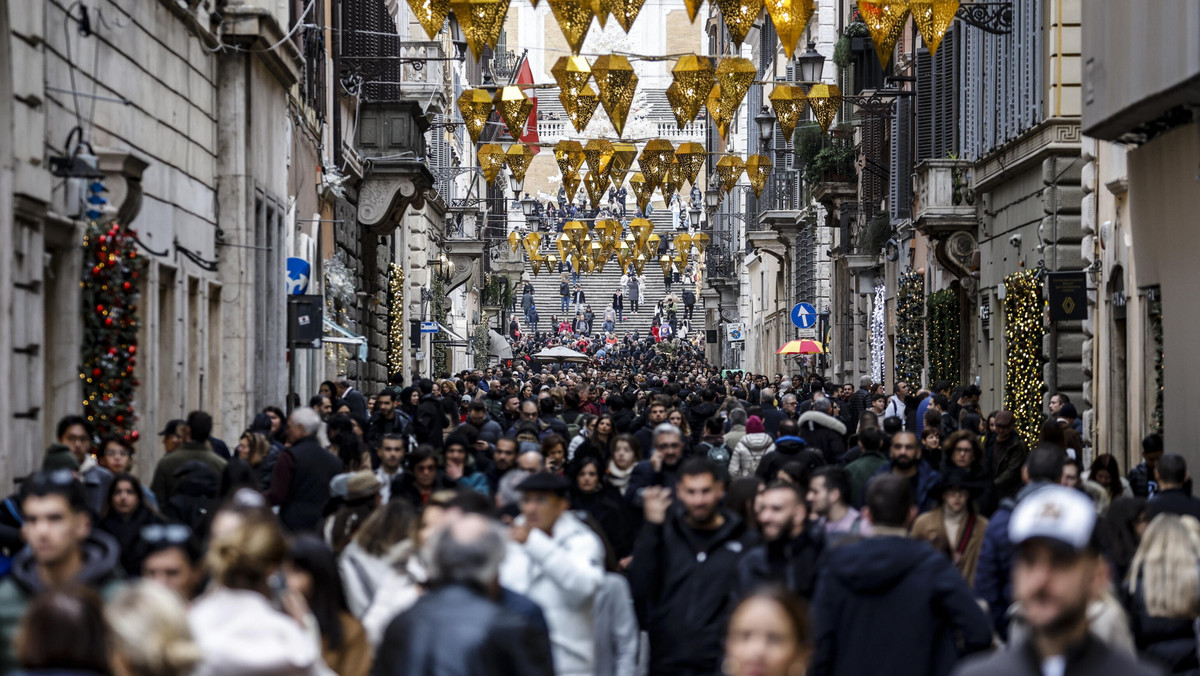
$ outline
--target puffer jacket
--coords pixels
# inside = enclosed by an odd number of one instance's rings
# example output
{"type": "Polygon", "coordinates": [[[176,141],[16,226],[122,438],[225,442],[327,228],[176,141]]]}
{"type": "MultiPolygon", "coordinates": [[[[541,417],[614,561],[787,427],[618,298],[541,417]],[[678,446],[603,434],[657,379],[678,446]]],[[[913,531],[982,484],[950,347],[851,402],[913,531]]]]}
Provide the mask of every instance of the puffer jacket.
{"type": "Polygon", "coordinates": [[[763,433],[748,433],[742,437],[733,451],[729,468],[730,479],[753,476],[760,462],[767,453],[775,450],[774,441],[770,434],[763,433]]]}
{"type": "Polygon", "coordinates": [[[821,452],[825,459],[826,464],[834,464],[846,451],[845,442],[846,426],[838,419],[831,415],[817,411],[810,410],[802,414],[799,420],[800,434],[804,439],[807,447],[812,450],[821,452]]]}

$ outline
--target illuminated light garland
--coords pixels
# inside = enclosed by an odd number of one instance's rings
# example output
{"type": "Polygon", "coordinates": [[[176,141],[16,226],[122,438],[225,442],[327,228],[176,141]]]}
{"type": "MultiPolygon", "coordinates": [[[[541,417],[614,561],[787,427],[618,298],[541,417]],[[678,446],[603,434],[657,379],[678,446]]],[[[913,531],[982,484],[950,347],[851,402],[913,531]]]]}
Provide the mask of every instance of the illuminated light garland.
{"type": "Polygon", "coordinates": [[[886,285],[878,284],[875,289],[870,328],[871,362],[871,377],[875,383],[885,383],[886,335],[885,317],[886,301],[886,285]]]}
{"type": "Polygon", "coordinates": [[[1163,318],[1161,300],[1152,300],[1149,304],[1149,321],[1154,349],[1155,395],[1155,406],[1152,416],[1152,431],[1161,434],[1163,430],[1164,420],[1164,404],[1163,400],[1164,384],[1163,318]]]}
{"type": "Polygon", "coordinates": [[[476,328],[474,338],[474,359],[473,368],[481,370],[486,369],[488,365],[490,345],[490,337],[488,323],[483,320],[476,328]]]}
{"type": "Polygon", "coordinates": [[[101,438],[117,435],[135,442],[140,434],[133,429],[136,421],[134,401],[139,382],[134,376],[138,348],[137,337],[141,324],[138,308],[140,297],[140,278],[145,268],[144,260],[137,255],[133,231],[116,224],[104,227],[92,220],[88,225],[83,245],[85,265],[80,283],[83,332],[80,378],[83,382],[83,409],[95,435],[101,438]]]}
{"type": "Polygon", "coordinates": [[[927,339],[930,383],[945,380],[955,383],[960,382],[960,340],[959,307],[957,294],[951,288],[930,293],[926,302],[928,323],[927,330],[927,339]]]}
{"type": "Polygon", "coordinates": [[[394,376],[403,373],[404,331],[404,283],[405,275],[403,270],[399,265],[392,263],[389,269],[389,308],[388,312],[389,330],[389,336],[387,358],[389,375],[394,376]]]}
{"type": "MultiPolygon", "coordinates": [[[[443,338],[440,322],[444,321],[448,310],[445,284],[445,280],[440,273],[433,272],[430,288],[432,296],[431,307],[432,319],[438,323],[439,331],[434,337],[443,338]]],[[[432,350],[433,362],[433,375],[438,378],[449,371],[448,349],[433,342],[432,350]]]]}
{"type": "Polygon", "coordinates": [[[1005,290],[1004,307],[1005,311],[1006,365],[1004,399],[1004,407],[1015,415],[1015,428],[1025,442],[1032,447],[1037,441],[1043,417],[1042,402],[1044,388],[1042,344],[1045,331],[1043,320],[1043,301],[1040,282],[1035,271],[1025,270],[1011,273],[1004,278],[1005,290]]]}
{"type": "Polygon", "coordinates": [[[895,383],[906,382],[914,392],[921,386],[924,367],[924,277],[914,272],[900,274],[898,282],[894,367],[895,383]]]}

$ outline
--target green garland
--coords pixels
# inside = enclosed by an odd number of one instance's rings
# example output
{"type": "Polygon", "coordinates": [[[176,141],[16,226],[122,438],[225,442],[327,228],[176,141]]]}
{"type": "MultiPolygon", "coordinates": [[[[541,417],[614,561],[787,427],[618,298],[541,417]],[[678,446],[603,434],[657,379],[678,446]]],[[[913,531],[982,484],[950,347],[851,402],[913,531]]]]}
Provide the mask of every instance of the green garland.
{"type": "Polygon", "coordinates": [[[389,287],[388,312],[389,334],[387,357],[389,376],[401,375],[403,371],[404,335],[404,281],[405,277],[403,269],[399,265],[392,263],[389,269],[389,287]]]}
{"type": "Polygon", "coordinates": [[[1004,306],[1006,321],[1005,334],[1007,347],[1004,401],[1004,407],[1015,415],[1017,431],[1028,446],[1033,446],[1039,437],[1040,427],[1043,420],[1042,401],[1044,389],[1042,344],[1045,331],[1043,320],[1043,301],[1040,281],[1034,271],[1026,270],[1009,274],[1004,280],[1005,290],[1004,306]]]}
{"type": "MultiPolygon", "coordinates": [[[[432,296],[431,310],[433,321],[439,322],[439,327],[447,315],[445,281],[441,274],[435,272],[432,276],[431,290],[432,296]]],[[[447,349],[440,345],[431,342],[431,347],[433,359],[433,373],[429,376],[436,378],[449,371],[449,361],[447,349]]],[[[442,339],[446,338],[440,328],[434,336],[442,339]]]]}
{"type": "Polygon", "coordinates": [[[946,380],[955,383],[960,382],[960,340],[959,307],[957,294],[951,288],[930,293],[926,302],[928,322],[927,337],[930,381],[946,380]]]}
{"type": "Polygon", "coordinates": [[[136,362],[137,335],[141,325],[138,309],[141,276],[145,268],[144,260],[137,254],[133,231],[116,224],[103,228],[93,220],[87,228],[84,243],[84,268],[80,284],[83,331],[80,377],[83,382],[83,409],[95,435],[100,438],[119,435],[135,442],[140,434],[133,428],[135,423],[134,400],[139,381],[133,375],[136,362]]]}
{"type": "Polygon", "coordinates": [[[924,365],[924,279],[922,275],[911,272],[900,275],[898,282],[894,367],[896,383],[905,382],[915,391],[921,384],[924,365]]]}
{"type": "Polygon", "coordinates": [[[1163,330],[1162,301],[1156,297],[1149,302],[1149,320],[1154,351],[1155,403],[1151,424],[1152,431],[1161,434],[1163,430],[1164,420],[1164,403],[1163,399],[1164,383],[1164,369],[1163,330]]]}

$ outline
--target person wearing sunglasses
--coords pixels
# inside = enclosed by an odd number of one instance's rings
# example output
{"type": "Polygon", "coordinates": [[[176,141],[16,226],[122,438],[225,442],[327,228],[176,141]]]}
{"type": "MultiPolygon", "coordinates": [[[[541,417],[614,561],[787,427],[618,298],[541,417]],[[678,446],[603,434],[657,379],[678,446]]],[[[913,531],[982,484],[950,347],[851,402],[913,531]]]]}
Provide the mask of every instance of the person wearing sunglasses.
{"type": "Polygon", "coordinates": [[[14,641],[20,619],[34,597],[47,590],[74,585],[87,586],[107,597],[118,585],[120,546],[112,536],[94,528],[85,488],[68,468],[54,471],[34,473],[22,483],[19,500],[23,521],[21,535],[27,546],[14,557],[11,573],[0,582],[0,645],[0,673],[9,673],[15,666],[14,641]]]}
{"type": "Polygon", "coordinates": [[[141,559],[140,571],[143,578],[154,581],[173,591],[187,603],[194,598],[204,576],[200,548],[190,528],[182,524],[161,523],[144,526],[141,531],[139,552],[141,559]]]}

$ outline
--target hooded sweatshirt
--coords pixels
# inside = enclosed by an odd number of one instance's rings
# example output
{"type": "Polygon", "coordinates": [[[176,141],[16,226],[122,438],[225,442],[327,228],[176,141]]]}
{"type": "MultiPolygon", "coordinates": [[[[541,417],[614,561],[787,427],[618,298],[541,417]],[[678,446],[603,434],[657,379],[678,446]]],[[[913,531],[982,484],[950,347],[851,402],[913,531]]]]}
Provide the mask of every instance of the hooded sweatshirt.
{"type": "Polygon", "coordinates": [[[960,656],[989,648],[992,636],[988,618],[975,602],[968,587],[949,559],[923,542],[895,536],[878,536],[828,550],[813,604],[814,624],[817,628],[814,657],[809,672],[811,676],[887,673],[893,676],[919,675],[942,676],[949,673],[960,656]],[[961,645],[961,654],[956,641],[956,633],[961,645]]]}
{"type": "Polygon", "coordinates": [[[746,433],[733,450],[729,468],[729,475],[733,479],[752,476],[765,455],[775,449],[773,438],[764,431],[764,425],[762,419],[757,416],[750,416],[747,422],[746,433]]]}

